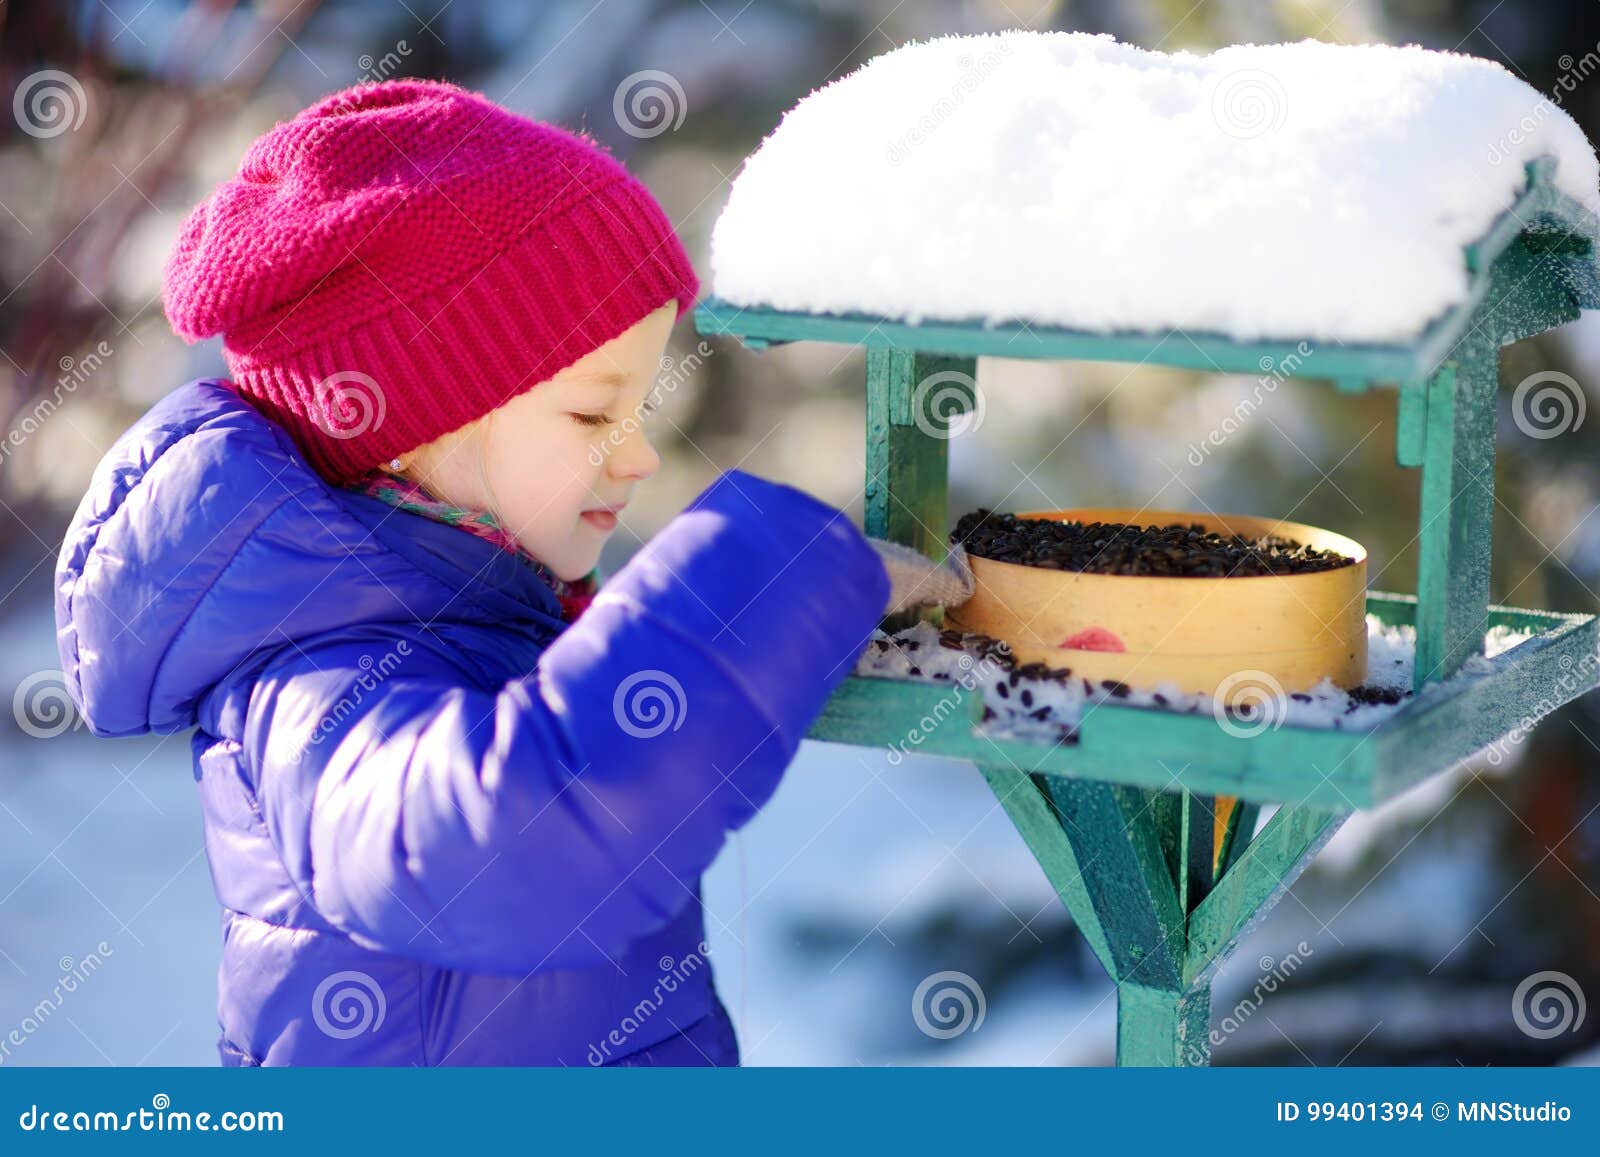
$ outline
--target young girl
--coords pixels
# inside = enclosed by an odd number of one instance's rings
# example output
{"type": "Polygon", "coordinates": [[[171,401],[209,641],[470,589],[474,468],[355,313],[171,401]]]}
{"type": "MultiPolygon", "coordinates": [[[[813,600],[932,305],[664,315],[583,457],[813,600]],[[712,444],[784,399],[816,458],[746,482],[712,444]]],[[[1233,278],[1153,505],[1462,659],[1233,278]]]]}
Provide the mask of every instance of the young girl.
{"type": "Polygon", "coordinates": [[[660,205],[615,160],[585,139],[516,116],[452,84],[404,80],[357,87],[327,98],[254,142],[236,175],[189,215],[165,272],[164,308],[175,331],[190,342],[220,333],[230,378],[192,381],[162,400],[109,450],[75,516],[58,558],[56,611],[62,661],[75,701],[97,735],[190,730],[211,873],[222,910],[218,1048],[224,1064],[737,1064],[739,1049],[709,974],[698,881],[726,838],[770,798],[800,741],[886,611],[971,588],[961,567],[943,587],[897,552],[879,551],[841,513],[794,489],[733,469],[722,474],[597,593],[596,557],[619,512],[660,464],[640,425],[673,321],[695,301],[697,278],[660,205]]]}

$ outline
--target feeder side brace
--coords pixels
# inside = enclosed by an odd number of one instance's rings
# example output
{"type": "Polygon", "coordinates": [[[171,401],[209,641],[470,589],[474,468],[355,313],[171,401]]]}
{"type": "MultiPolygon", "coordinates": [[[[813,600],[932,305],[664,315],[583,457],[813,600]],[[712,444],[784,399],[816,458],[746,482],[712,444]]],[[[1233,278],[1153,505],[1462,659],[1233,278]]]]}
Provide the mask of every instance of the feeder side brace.
{"type": "MultiPolygon", "coordinates": [[[[947,452],[951,426],[984,401],[975,389],[977,357],[1144,362],[1215,372],[1260,373],[1332,381],[1341,394],[1393,386],[1397,401],[1397,463],[1422,470],[1417,594],[1368,591],[1366,612],[1386,624],[1416,628],[1414,698],[1367,733],[1286,724],[1248,736],[1225,731],[1212,718],[1102,703],[1087,706],[1075,734],[1049,744],[990,735],[983,725],[983,696],[963,682],[852,676],[832,695],[808,738],[895,750],[917,730],[916,753],[975,763],[1118,990],[1117,1064],[1172,1067],[1210,1063],[1210,981],[1232,949],[1266,914],[1353,810],[1372,807],[1528,726],[1600,682],[1600,625],[1595,616],[1490,605],[1489,584],[1500,347],[1600,309],[1593,217],[1553,186],[1554,159],[1528,163],[1526,190],[1464,256],[1470,287],[1467,299],[1406,344],[1314,346],[1312,341],[1237,342],[1217,334],[1085,331],[940,320],[911,325],[881,317],[783,312],[706,300],[695,313],[701,333],[737,336],[753,347],[803,339],[867,347],[865,531],[943,558],[949,526],[947,452]],[[1532,633],[1491,660],[1483,657],[1485,633],[1497,625],[1532,633]],[[1259,808],[1279,805],[1257,832],[1259,808]]],[[[931,606],[883,622],[890,634],[921,618],[939,624],[943,609],[931,606]]]]}

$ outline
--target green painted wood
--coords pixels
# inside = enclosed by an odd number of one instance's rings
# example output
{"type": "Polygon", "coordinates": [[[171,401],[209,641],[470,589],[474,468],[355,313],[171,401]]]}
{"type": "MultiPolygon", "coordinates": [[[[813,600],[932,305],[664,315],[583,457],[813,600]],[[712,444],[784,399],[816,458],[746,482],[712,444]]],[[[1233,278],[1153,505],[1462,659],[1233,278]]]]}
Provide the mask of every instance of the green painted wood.
{"type": "Polygon", "coordinates": [[[1115,780],[1159,787],[1174,783],[1192,791],[1264,801],[1320,802],[1333,806],[1365,806],[1376,770],[1362,732],[1282,726],[1251,734],[1224,729],[1211,714],[1181,714],[1153,709],[1099,705],[1085,711],[1076,747],[1059,748],[1051,762],[1071,774],[1106,775],[1115,780]]]}
{"type": "Polygon", "coordinates": [[[1600,683],[1600,623],[1594,616],[1557,614],[1494,608],[1490,621],[1544,632],[1490,659],[1476,658],[1471,672],[1451,687],[1430,686],[1390,722],[1372,734],[1375,776],[1369,790],[1375,800],[1390,799],[1431,775],[1482,749],[1510,751],[1540,719],[1600,683]]]}
{"type": "MultiPolygon", "coordinates": [[[[1234,796],[1255,803],[1302,803],[1342,809],[1371,807],[1509,735],[1517,735],[1546,713],[1600,684],[1600,622],[1597,617],[1491,606],[1488,622],[1539,633],[1493,660],[1476,659],[1473,671],[1447,685],[1435,684],[1377,728],[1363,734],[1285,726],[1248,737],[1224,732],[1211,716],[1101,705],[1086,711],[1076,743],[1001,739],[974,725],[984,706],[969,675],[967,683],[852,676],[835,691],[807,734],[810,739],[886,748],[895,761],[913,753],[974,762],[1004,776],[1044,775],[1095,779],[1143,788],[1234,796]]],[[[1414,597],[1373,592],[1367,610],[1388,622],[1404,626],[1417,609],[1414,597]]]]}
{"type": "Polygon", "coordinates": [[[1396,460],[1398,465],[1406,467],[1418,467],[1423,464],[1426,441],[1427,384],[1425,380],[1412,379],[1400,383],[1397,404],[1396,460]]]}
{"type": "Polygon", "coordinates": [[[1413,687],[1450,677],[1469,656],[1481,652],[1488,611],[1499,347],[1485,331],[1477,331],[1428,382],[1427,423],[1419,520],[1417,647],[1413,687]]]}
{"type": "MultiPolygon", "coordinates": [[[[864,533],[908,545],[931,558],[942,559],[948,555],[948,446],[953,423],[973,408],[976,370],[974,359],[952,359],[890,349],[870,349],[867,356],[866,467],[864,533]]],[[[892,633],[921,619],[942,624],[943,608],[935,605],[912,609],[884,620],[883,629],[892,633]]]]}
{"type": "Polygon", "coordinates": [[[1181,877],[1184,853],[1183,838],[1183,794],[1181,790],[1168,791],[1145,788],[1133,788],[1141,795],[1143,811],[1148,815],[1150,824],[1160,846],[1166,864],[1170,886],[1176,890],[1181,877]]]}
{"type": "Polygon", "coordinates": [[[1580,310],[1600,308],[1600,270],[1591,254],[1586,252],[1578,255],[1559,255],[1551,260],[1580,310]]]}
{"type": "Polygon", "coordinates": [[[1206,982],[1247,931],[1263,918],[1347,817],[1348,812],[1300,807],[1280,807],[1233,866],[1221,876],[1213,889],[1189,917],[1183,977],[1186,986],[1206,982]]]}
{"type": "Polygon", "coordinates": [[[984,325],[981,320],[925,321],[914,325],[870,314],[808,314],[734,305],[711,296],[695,311],[695,324],[700,334],[739,337],[745,344],[818,341],[955,356],[1150,363],[1210,372],[1261,374],[1263,364],[1296,368],[1280,377],[1357,383],[1390,382],[1427,373],[1418,348],[1351,343],[1320,346],[1310,343],[1314,357],[1302,352],[1299,341],[1240,342],[1221,335],[1181,331],[1153,333],[1128,332],[1107,334],[1033,325],[984,325]]]}
{"type": "MultiPolygon", "coordinates": [[[[1476,314],[1475,325],[1489,331],[1501,347],[1579,318],[1581,311],[1579,292],[1568,272],[1574,266],[1560,257],[1553,257],[1548,246],[1569,243],[1574,239],[1563,233],[1549,238],[1528,232],[1515,237],[1496,258],[1491,273],[1490,288],[1476,314]]],[[[1593,268],[1593,259],[1585,255],[1578,264],[1593,268]]]]}
{"type": "Polygon", "coordinates": [[[1184,918],[1145,791],[1124,786],[1089,780],[1054,779],[1048,785],[1065,834],[1083,870],[1082,882],[1106,936],[1112,959],[1111,975],[1118,983],[1129,982],[1156,987],[1177,987],[1184,957],[1184,918]]]}
{"type": "Polygon", "coordinates": [[[1180,854],[1177,877],[1177,888],[1180,905],[1186,914],[1193,911],[1197,904],[1212,890],[1216,848],[1215,825],[1215,801],[1212,795],[1184,790],[1180,793],[1168,793],[1177,800],[1180,823],[1180,854]]]}
{"type": "Polygon", "coordinates": [[[1416,595],[1368,590],[1366,613],[1374,616],[1387,626],[1414,626],[1416,614],[1416,595]]]}
{"type": "Polygon", "coordinates": [[[979,769],[1098,959],[1109,975],[1115,974],[1114,959],[1106,935],[1089,893],[1075,852],[1062,827],[1062,820],[1051,799],[1048,787],[1039,777],[998,772],[989,766],[980,764],[979,769]]]}
{"type": "Polygon", "coordinates": [[[1217,851],[1215,876],[1221,878],[1243,855],[1253,838],[1261,806],[1252,802],[1239,800],[1230,812],[1227,825],[1217,851]]]}
{"type": "MultiPolygon", "coordinates": [[[[1427,376],[1449,360],[1466,335],[1476,329],[1487,312],[1484,304],[1494,290],[1494,272],[1500,258],[1520,237],[1529,236],[1538,244],[1557,247],[1573,257],[1572,265],[1592,268],[1597,226],[1594,217],[1550,184],[1555,159],[1544,156],[1526,164],[1527,187],[1478,242],[1468,247],[1464,256],[1471,283],[1464,301],[1431,324],[1417,345],[1420,376],[1427,376]]],[[[1538,280],[1574,286],[1567,257],[1543,265],[1538,280]]],[[[1560,324],[1568,310],[1565,306],[1517,336],[1526,336],[1560,324]]],[[[1502,276],[1499,294],[1516,287],[1502,276]]],[[[1573,288],[1573,303],[1581,304],[1581,294],[1573,288]]],[[[1516,337],[1497,337],[1501,345],[1516,337]]]]}
{"type": "Polygon", "coordinates": [[[1210,1060],[1209,1018],[1210,1008],[1210,987],[1205,985],[1181,991],[1125,983],[1118,985],[1117,1064],[1123,1067],[1194,1067],[1208,1065],[1210,1060]]]}

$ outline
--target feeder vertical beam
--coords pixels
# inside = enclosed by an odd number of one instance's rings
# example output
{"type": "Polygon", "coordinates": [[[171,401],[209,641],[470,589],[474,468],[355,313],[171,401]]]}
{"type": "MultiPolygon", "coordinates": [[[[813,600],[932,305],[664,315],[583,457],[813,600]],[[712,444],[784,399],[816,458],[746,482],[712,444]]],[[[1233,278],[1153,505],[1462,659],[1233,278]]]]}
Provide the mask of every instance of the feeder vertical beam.
{"type": "Polygon", "coordinates": [[[1396,462],[1403,467],[1419,468],[1424,464],[1427,442],[1427,402],[1429,383],[1424,379],[1407,379],[1399,384],[1397,409],[1396,462]]]}
{"type": "Polygon", "coordinates": [[[1209,1028],[1210,986],[1204,985],[1184,990],[1171,990],[1126,983],[1118,985],[1118,1006],[1116,1062],[1118,1066],[1157,1067],[1203,1066],[1209,1064],[1210,1054],[1209,1028]]]}
{"type": "Polygon", "coordinates": [[[1468,334],[1427,382],[1419,539],[1420,547],[1414,689],[1449,677],[1472,655],[1481,653],[1488,617],[1499,348],[1482,326],[1468,334]]]}
{"type": "MultiPolygon", "coordinates": [[[[943,560],[949,553],[948,441],[965,429],[964,415],[976,405],[976,359],[920,354],[900,349],[869,349],[867,353],[866,462],[864,527],[867,535],[904,544],[935,560],[943,560]]],[[[885,619],[882,629],[893,632],[923,619],[942,623],[942,607],[917,608],[885,619]]]]}

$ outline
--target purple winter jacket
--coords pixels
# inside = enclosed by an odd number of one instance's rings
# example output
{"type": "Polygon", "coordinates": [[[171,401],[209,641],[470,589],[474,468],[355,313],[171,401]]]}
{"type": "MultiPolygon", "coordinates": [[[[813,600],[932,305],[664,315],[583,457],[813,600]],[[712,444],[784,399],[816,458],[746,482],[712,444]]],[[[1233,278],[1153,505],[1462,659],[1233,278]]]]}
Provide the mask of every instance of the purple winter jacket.
{"type": "Polygon", "coordinates": [[[805,733],[878,624],[890,583],[876,554],[842,513],[797,490],[730,469],[609,579],[577,623],[563,624],[557,599],[531,568],[488,541],[322,481],[278,428],[220,379],[200,379],[175,390],[125,434],[102,461],[63,541],[56,572],[57,639],[69,688],[93,733],[107,737],[194,730],[192,746],[211,874],[222,911],[218,1049],[224,1065],[737,1064],[738,1047],[707,961],[698,880],[726,839],[770,798],[805,733]]]}

